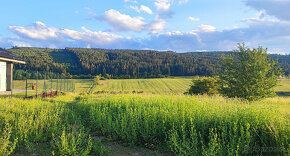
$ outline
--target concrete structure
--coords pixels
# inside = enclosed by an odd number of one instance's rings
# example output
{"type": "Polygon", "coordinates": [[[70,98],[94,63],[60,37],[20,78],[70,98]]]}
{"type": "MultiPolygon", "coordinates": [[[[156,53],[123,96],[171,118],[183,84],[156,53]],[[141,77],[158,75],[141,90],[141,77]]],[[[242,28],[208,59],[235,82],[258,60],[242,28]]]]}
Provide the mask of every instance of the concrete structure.
{"type": "Polygon", "coordinates": [[[22,58],[2,49],[0,49],[0,91],[11,91],[13,86],[12,87],[13,81],[13,65],[14,63],[18,63],[25,64],[25,62],[22,58]]]}

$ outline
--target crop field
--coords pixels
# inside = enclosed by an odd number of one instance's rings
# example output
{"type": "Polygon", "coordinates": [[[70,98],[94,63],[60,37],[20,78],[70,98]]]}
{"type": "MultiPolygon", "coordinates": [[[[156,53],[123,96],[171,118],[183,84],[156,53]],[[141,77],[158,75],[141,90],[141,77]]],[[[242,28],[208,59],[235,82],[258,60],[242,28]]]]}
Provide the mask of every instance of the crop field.
{"type": "MultiPolygon", "coordinates": [[[[122,142],[134,147],[142,147],[154,151],[152,155],[240,155],[288,155],[290,142],[290,131],[289,127],[290,117],[290,97],[284,95],[253,102],[249,102],[238,99],[231,99],[218,96],[197,95],[193,96],[183,95],[191,82],[191,78],[185,77],[181,78],[105,80],[95,87],[94,95],[78,94],[85,91],[91,86],[92,80],[73,80],[78,91],[49,99],[24,100],[20,98],[0,98],[0,155],[124,155],[133,155],[137,153],[141,155],[148,155],[148,151],[131,153],[111,146],[105,146],[103,138],[117,143],[122,142]]],[[[276,89],[277,92],[289,92],[289,79],[282,79],[276,89]]]]}
{"type": "Polygon", "coordinates": [[[159,94],[183,94],[188,88],[191,82],[192,78],[193,77],[176,77],[174,78],[170,78],[148,79],[115,79],[103,81],[101,85],[96,86],[95,91],[95,92],[100,93],[123,93],[128,94],[132,93],[159,94]]]}
{"type": "MultiPolygon", "coordinates": [[[[145,94],[153,94],[166,95],[171,94],[180,95],[184,93],[188,89],[190,84],[191,84],[192,77],[172,77],[174,78],[170,78],[148,79],[114,79],[102,81],[101,83],[102,84],[95,87],[95,93],[99,93],[120,94],[132,94],[130,93],[140,94],[144,93],[145,94]]],[[[284,79],[280,79],[278,85],[275,89],[279,96],[290,96],[290,79],[282,78],[284,79]]]]}

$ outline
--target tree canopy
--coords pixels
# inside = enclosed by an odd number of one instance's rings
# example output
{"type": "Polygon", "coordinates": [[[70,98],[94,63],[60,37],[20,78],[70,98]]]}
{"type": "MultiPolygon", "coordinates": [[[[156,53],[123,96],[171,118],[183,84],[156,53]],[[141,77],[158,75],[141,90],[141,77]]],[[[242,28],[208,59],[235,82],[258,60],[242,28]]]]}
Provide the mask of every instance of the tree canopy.
{"type": "MultiPolygon", "coordinates": [[[[29,78],[35,78],[35,72],[39,70],[40,76],[45,72],[49,72],[54,73],[51,75],[59,75],[61,74],[67,77],[78,78],[93,78],[95,74],[104,76],[108,73],[113,78],[152,78],[170,76],[191,76],[195,75],[204,76],[214,76],[221,72],[221,65],[218,63],[221,59],[223,54],[227,55],[233,52],[198,52],[178,53],[170,51],[139,50],[101,49],[73,48],[58,49],[38,48],[19,48],[15,47],[7,50],[23,58],[28,62],[25,65],[15,64],[15,74],[18,80],[26,77],[26,73],[23,71],[27,70],[29,78]]],[[[280,65],[284,70],[286,75],[288,75],[290,70],[290,55],[270,55],[270,57],[278,59],[280,65]]]]}
{"type": "Polygon", "coordinates": [[[248,48],[243,44],[238,44],[238,50],[224,58],[222,62],[222,71],[220,75],[221,83],[221,90],[223,94],[229,97],[236,97],[243,98],[249,100],[256,100],[262,98],[269,97],[274,95],[273,87],[277,84],[277,77],[282,75],[281,69],[277,65],[277,61],[270,58],[267,53],[267,49],[263,49],[262,47],[252,49],[248,48]]]}

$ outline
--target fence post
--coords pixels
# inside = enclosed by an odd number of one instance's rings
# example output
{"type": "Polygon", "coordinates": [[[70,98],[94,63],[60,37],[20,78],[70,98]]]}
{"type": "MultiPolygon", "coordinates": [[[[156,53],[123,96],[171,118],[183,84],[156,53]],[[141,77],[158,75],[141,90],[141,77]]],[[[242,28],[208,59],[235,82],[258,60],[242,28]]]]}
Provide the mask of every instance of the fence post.
{"type": "Polygon", "coordinates": [[[14,81],[12,81],[11,88],[11,93],[10,97],[12,100],[13,92],[13,85],[14,81]]]}
{"type": "MultiPolygon", "coordinates": [[[[51,89],[50,89],[52,93],[53,88],[52,83],[52,76],[50,76],[51,84],[51,89]]],[[[51,75],[51,74],[50,73],[50,75],[51,75]]]]}
{"type": "Polygon", "coordinates": [[[36,77],[36,99],[38,95],[38,72],[37,70],[36,77]]]}
{"type": "Polygon", "coordinates": [[[27,91],[28,87],[27,80],[27,69],[26,72],[26,99],[27,97],[27,91]]]}
{"type": "Polygon", "coordinates": [[[58,84],[59,74],[57,73],[56,88],[56,91],[58,91],[58,84]]]}
{"type": "Polygon", "coordinates": [[[44,83],[43,92],[46,98],[46,72],[44,78],[44,83]]]}
{"type": "Polygon", "coordinates": [[[60,91],[62,91],[62,76],[60,76],[60,91]]]}

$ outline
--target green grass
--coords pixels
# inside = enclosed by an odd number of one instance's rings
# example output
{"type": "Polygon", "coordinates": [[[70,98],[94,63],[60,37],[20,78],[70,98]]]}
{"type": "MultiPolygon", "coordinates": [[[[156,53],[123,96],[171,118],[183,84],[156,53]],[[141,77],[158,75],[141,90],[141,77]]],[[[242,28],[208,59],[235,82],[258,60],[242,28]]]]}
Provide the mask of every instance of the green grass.
{"type": "Polygon", "coordinates": [[[188,88],[191,82],[191,78],[187,77],[183,78],[184,77],[177,77],[175,78],[170,78],[148,79],[115,79],[107,80],[103,81],[101,85],[96,86],[95,91],[97,93],[114,93],[112,94],[121,93],[129,94],[133,93],[156,94],[174,94],[179,95],[184,93],[188,88]]]}
{"type": "Polygon", "coordinates": [[[280,106],[288,104],[289,98],[272,98],[250,103],[236,99],[228,99],[218,96],[211,96],[161,95],[142,95],[126,94],[118,95],[106,94],[86,96],[80,96],[73,93],[48,100],[43,99],[31,100],[0,98],[0,153],[5,156],[11,153],[15,155],[49,155],[53,153],[57,155],[67,155],[108,154],[107,150],[100,146],[99,140],[94,140],[95,136],[105,136],[114,140],[120,140],[127,143],[167,152],[173,152],[178,155],[255,155],[259,154],[268,155],[286,155],[289,148],[289,116],[284,112],[280,110],[280,106]],[[275,150],[265,151],[257,151],[257,147],[267,147],[275,150]]]}
{"type": "MultiPolygon", "coordinates": [[[[208,96],[204,95],[194,96],[183,95],[191,82],[191,78],[181,77],[183,78],[106,80],[95,88],[95,94],[90,95],[82,94],[69,94],[49,99],[24,100],[19,98],[0,98],[0,155],[49,155],[53,154],[58,155],[103,155],[109,153],[96,138],[103,136],[110,139],[127,143],[135,147],[139,146],[168,153],[174,153],[178,155],[286,155],[289,151],[290,131],[289,127],[290,117],[289,106],[290,97],[284,96],[264,99],[259,101],[249,102],[238,99],[230,99],[219,96],[208,96]]],[[[85,92],[90,86],[92,80],[73,80],[79,92],[85,92]]],[[[279,92],[288,92],[289,79],[282,79],[279,86],[275,89],[279,92]]],[[[22,82],[16,81],[17,86],[21,88],[22,82]]]]}
{"type": "Polygon", "coordinates": [[[10,155],[8,154],[20,155],[87,155],[91,153],[98,155],[102,155],[106,153],[106,150],[100,146],[100,142],[92,139],[88,132],[85,125],[83,125],[82,120],[78,115],[77,111],[71,103],[73,99],[71,94],[66,96],[61,96],[62,101],[55,101],[38,99],[36,100],[26,100],[15,98],[12,99],[8,98],[0,98],[0,155],[10,155]]]}
{"type": "MultiPolygon", "coordinates": [[[[96,86],[95,91],[95,93],[99,93],[120,94],[129,94],[133,93],[140,94],[142,93],[147,94],[169,95],[168,94],[180,95],[187,91],[192,80],[192,77],[174,77],[170,78],[166,78],[148,79],[114,79],[102,81],[101,85],[96,86]]],[[[290,96],[290,79],[282,78],[284,79],[279,79],[278,86],[274,89],[280,97],[281,96],[290,96]]]]}
{"type": "Polygon", "coordinates": [[[288,78],[282,78],[284,79],[279,79],[279,83],[277,87],[276,86],[275,90],[279,96],[290,96],[290,78],[286,79],[288,78]]]}

